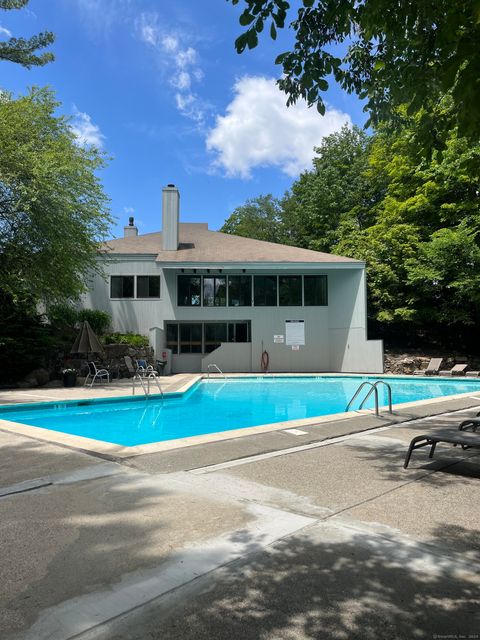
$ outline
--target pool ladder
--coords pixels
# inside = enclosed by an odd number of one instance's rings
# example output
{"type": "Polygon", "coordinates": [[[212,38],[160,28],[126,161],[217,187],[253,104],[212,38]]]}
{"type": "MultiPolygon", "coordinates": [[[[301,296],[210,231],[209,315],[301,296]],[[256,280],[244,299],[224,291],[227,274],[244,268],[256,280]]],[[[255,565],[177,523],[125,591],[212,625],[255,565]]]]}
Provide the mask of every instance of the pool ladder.
{"type": "Polygon", "coordinates": [[[220,374],[226,380],[226,376],[217,364],[212,363],[207,365],[207,381],[210,377],[210,374],[213,372],[220,374]]]}
{"type": "Polygon", "coordinates": [[[379,380],[373,383],[369,381],[362,382],[349,402],[344,412],[348,412],[350,408],[354,401],[360,393],[365,386],[370,386],[370,389],[360,404],[359,409],[362,409],[365,403],[373,392],[374,395],[375,405],[375,412],[376,416],[379,416],[379,409],[378,386],[382,384],[387,387],[388,397],[388,401],[389,413],[392,414],[392,393],[390,384],[389,384],[382,380],[379,380]]]}
{"type": "Polygon", "coordinates": [[[141,386],[146,397],[150,396],[150,382],[154,380],[163,400],[164,394],[157,376],[153,372],[147,376],[143,376],[139,374],[134,374],[132,381],[132,395],[135,395],[136,381],[140,382],[140,386],[141,386]],[[145,379],[147,383],[145,386],[145,379]]]}

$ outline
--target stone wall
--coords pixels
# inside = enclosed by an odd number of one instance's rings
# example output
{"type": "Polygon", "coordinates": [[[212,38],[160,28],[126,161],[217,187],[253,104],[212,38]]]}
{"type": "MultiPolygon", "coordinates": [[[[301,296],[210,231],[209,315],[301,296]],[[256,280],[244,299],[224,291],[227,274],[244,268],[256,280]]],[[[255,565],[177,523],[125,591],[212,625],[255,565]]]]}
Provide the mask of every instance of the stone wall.
{"type": "Polygon", "coordinates": [[[410,375],[416,370],[422,370],[426,368],[431,358],[438,357],[443,357],[442,369],[449,370],[456,364],[468,363],[471,370],[480,370],[480,358],[477,356],[471,357],[460,354],[448,355],[434,353],[430,354],[414,353],[403,353],[386,351],[384,361],[385,373],[401,375],[410,375]]]}

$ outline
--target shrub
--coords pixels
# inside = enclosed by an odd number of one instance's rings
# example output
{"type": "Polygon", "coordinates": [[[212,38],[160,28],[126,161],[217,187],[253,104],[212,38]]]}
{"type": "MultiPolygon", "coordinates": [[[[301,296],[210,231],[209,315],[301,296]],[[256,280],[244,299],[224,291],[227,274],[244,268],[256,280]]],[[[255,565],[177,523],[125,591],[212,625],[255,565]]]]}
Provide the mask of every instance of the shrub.
{"type": "Polygon", "coordinates": [[[107,334],[104,339],[106,344],[123,344],[130,345],[136,347],[149,347],[149,339],[145,336],[137,334],[131,333],[121,334],[123,333],[114,332],[116,333],[107,334]]]}
{"type": "Polygon", "coordinates": [[[88,321],[95,333],[102,335],[106,333],[110,326],[111,318],[108,313],[100,310],[84,309],[77,309],[69,304],[62,304],[53,306],[48,309],[48,317],[51,324],[54,329],[64,332],[65,330],[70,331],[77,330],[79,322],[88,321]]]}
{"type": "Polygon", "coordinates": [[[82,309],[77,312],[78,321],[82,322],[86,320],[91,326],[94,332],[100,335],[105,334],[110,327],[111,319],[110,315],[106,312],[98,310],[82,309]]]}

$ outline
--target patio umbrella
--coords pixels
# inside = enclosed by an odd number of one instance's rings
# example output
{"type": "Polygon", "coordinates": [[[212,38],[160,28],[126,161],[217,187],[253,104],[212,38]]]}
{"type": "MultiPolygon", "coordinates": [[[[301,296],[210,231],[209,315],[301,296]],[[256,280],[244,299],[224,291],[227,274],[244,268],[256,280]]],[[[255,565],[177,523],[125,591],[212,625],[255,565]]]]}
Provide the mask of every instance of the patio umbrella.
{"type": "Polygon", "coordinates": [[[104,350],[98,338],[92,329],[88,321],[83,321],[80,331],[71,349],[70,353],[75,354],[87,354],[87,359],[89,354],[95,354],[93,353],[101,354],[104,350]]]}

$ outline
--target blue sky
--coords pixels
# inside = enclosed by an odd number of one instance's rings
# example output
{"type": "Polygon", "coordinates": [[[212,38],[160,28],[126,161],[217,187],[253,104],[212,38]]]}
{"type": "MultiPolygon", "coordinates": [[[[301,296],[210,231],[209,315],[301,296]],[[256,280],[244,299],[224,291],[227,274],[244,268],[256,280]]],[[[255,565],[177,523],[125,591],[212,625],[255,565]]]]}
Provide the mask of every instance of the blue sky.
{"type": "Polygon", "coordinates": [[[258,49],[237,56],[233,44],[241,29],[237,22],[242,5],[234,7],[225,0],[59,0],[30,0],[27,10],[0,12],[0,35],[28,36],[46,29],[56,33],[55,62],[41,68],[24,69],[9,63],[0,63],[0,87],[21,94],[31,85],[51,85],[56,91],[64,113],[70,115],[81,144],[98,143],[112,159],[102,178],[118,223],[111,235],[120,235],[129,215],[135,215],[141,234],[161,228],[161,187],[171,182],[179,186],[182,221],[207,221],[211,229],[218,229],[234,208],[261,194],[283,195],[300,171],[308,167],[322,136],[338,129],[345,121],[363,125],[365,118],[359,100],[332,86],[326,97],[329,106],[325,119],[301,103],[287,110],[284,95],[273,84],[279,70],[273,62],[277,54],[287,49],[292,35],[284,31],[275,43],[265,34],[258,49]]]}

